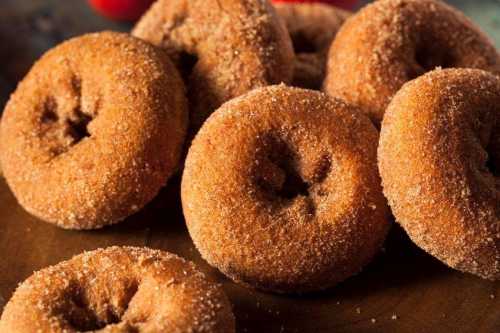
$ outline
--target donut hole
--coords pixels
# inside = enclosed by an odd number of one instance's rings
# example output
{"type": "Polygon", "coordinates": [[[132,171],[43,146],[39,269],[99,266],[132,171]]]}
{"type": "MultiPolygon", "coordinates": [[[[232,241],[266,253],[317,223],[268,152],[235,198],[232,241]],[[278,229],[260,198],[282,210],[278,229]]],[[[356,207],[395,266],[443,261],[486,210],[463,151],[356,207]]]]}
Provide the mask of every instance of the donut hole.
{"type": "Polygon", "coordinates": [[[471,134],[465,136],[472,144],[470,149],[474,162],[473,164],[478,170],[482,180],[486,182],[488,185],[500,190],[500,135],[499,126],[495,124],[495,120],[491,117],[496,113],[489,111],[479,112],[480,116],[472,122],[472,130],[470,130],[471,134]]]}
{"type": "Polygon", "coordinates": [[[271,195],[272,198],[279,198],[287,200],[291,200],[299,196],[309,196],[309,185],[302,177],[298,169],[298,156],[290,146],[283,140],[272,135],[268,135],[264,137],[263,148],[265,146],[263,160],[264,160],[263,167],[260,168],[259,173],[258,186],[265,192],[271,195]]]}
{"type": "Polygon", "coordinates": [[[276,193],[277,196],[287,199],[293,199],[299,195],[304,196],[309,196],[309,184],[305,182],[297,171],[293,166],[294,164],[284,159],[280,164],[276,164],[283,170],[285,175],[285,179],[281,187],[276,193]]]}
{"type": "Polygon", "coordinates": [[[119,319],[114,315],[106,320],[101,320],[93,309],[91,309],[88,299],[82,291],[78,291],[73,293],[70,300],[73,306],[69,314],[66,319],[73,329],[80,331],[91,331],[103,329],[105,327],[109,324],[114,324],[119,322],[119,319]]]}
{"type": "Polygon", "coordinates": [[[57,122],[59,119],[59,117],[57,113],[57,103],[54,97],[50,96],[48,96],[44,103],[43,110],[41,118],[41,122],[44,124],[49,124],[57,122]]]}
{"type": "Polygon", "coordinates": [[[486,162],[486,167],[489,172],[495,177],[500,178],[500,135],[493,135],[489,143],[485,149],[488,155],[486,162]]]}
{"type": "Polygon", "coordinates": [[[489,157],[486,163],[486,167],[495,177],[499,177],[499,166],[495,163],[494,159],[491,158],[491,155],[489,155],[489,157]]]}
{"type": "Polygon", "coordinates": [[[75,145],[83,139],[90,136],[88,129],[88,125],[92,120],[93,118],[90,114],[83,112],[81,105],[82,88],[81,79],[74,75],[71,80],[72,93],[76,96],[78,100],[78,104],[73,110],[66,120],[66,135],[72,139],[71,145],[75,145]]]}
{"type": "Polygon", "coordinates": [[[199,59],[196,55],[189,53],[184,50],[179,54],[178,67],[179,69],[182,77],[185,81],[188,80],[191,74],[199,59]]]}
{"type": "Polygon", "coordinates": [[[314,53],[318,51],[316,46],[313,42],[312,38],[306,35],[306,33],[302,31],[297,31],[291,36],[292,42],[292,43],[295,53],[314,53]]]}
{"type": "Polygon", "coordinates": [[[431,40],[420,43],[422,44],[417,46],[415,50],[414,59],[416,66],[415,72],[410,75],[411,79],[418,77],[426,72],[434,70],[438,67],[443,68],[449,68],[454,67],[455,61],[449,50],[438,41],[429,41],[431,40]]]}
{"type": "Polygon", "coordinates": [[[69,291],[67,298],[69,306],[63,314],[64,318],[72,328],[79,332],[96,331],[104,328],[108,326],[120,323],[123,316],[128,307],[128,305],[137,292],[138,288],[138,283],[132,283],[123,288],[125,290],[120,290],[120,294],[123,295],[119,302],[118,306],[109,300],[104,304],[98,304],[97,300],[89,298],[89,293],[79,286],[73,286],[69,291]]]}
{"type": "Polygon", "coordinates": [[[90,135],[88,128],[89,124],[94,118],[97,111],[93,109],[86,113],[82,108],[82,100],[81,81],[74,75],[69,82],[69,92],[67,93],[70,97],[66,97],[59,100],[52,96],[47,96],[42,105],[40,120],[40,135],[48,139],[46,144],[53,156],[57,156],[67,151],[71,147],[90,135]]]}
{"type": "Polygon", "coordinates": [[[278,199],[290,202],[299,197],[309,197],[312,195],[325,196],[329,194],[322,185],[330,173],[332,164],[331,157],[328,153],[319,154],[319,159],[306,165],[300,166],[300,156],[292,144],[288,143],[286,139],[281,138],[274,135],[262,135],[263,140],[259,145],[259,151],[261,155],[257,157],[256,171],[253,173],[257,175],[257,186],[272,200],[278,199]]]}
{"type": "Polygon", "coordinates": [[[67,126],[66,133],[72,140],[72,145],[76,144],[86,137],[89,137],[90,135],[88,128],[89,123],[93,120],[93,117],[89,115],[84,113],[80,108],[77,108],[71,118],[67,119],[66,122],[67,126]]]}
{"type": "Polygon", "coordinates": [[[427,72],[433,70],[437,67],[446,68],[452,67],[452,62],[450,58],[446,53],[442,51],[438,51],[426,48],[420,48],[416,53],[415,57],[417,64],[427,72]]]}

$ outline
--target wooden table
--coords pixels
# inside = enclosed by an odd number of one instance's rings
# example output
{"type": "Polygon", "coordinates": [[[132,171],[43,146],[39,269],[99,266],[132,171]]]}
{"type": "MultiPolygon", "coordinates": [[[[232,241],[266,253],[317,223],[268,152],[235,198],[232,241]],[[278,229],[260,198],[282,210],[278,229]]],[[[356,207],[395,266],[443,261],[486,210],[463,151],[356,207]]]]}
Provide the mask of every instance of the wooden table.
{"type": "MultiPolygon", "coordinates": [[[[183,220],[179,196],[179,179],[176,178],[142,211],[118,225],[95,231],[80,232],[63,230],[40,221],[26,213],[17,203],[4,181],[0,180],[0,285],[0,310],[7,302],[18,283],[28,277],[33,271],[58,262],[86,250],[113,245],[129,245],[148,246],[173,252],[197,263],[201,269],[222,283],[234,306],[239,332],[455,332],[500,332],[500,284],[487,281],[451,270],[412,244],[401,229],[395,225],[390,234],[383,252],[359,275],[349,279],[328,292],[305,296],[280,296],[258,292],[234,284],[203,261],[191,242],[183,220]]],[[[0,60],[2,64],[0,75],[0,98],[4,100],[17,81],[43,50],[65,38],[85,32],[105,29],[128,30],[128,26],[111,23],[92,14],[83,1],[30,1],[0,0],[0,60]]]]}

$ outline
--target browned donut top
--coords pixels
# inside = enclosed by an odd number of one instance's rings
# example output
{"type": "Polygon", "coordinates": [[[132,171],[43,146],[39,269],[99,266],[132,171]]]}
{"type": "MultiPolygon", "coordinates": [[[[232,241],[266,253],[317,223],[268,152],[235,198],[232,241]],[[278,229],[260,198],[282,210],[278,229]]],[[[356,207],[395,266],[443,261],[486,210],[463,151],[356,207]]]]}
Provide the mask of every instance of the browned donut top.
{"type": "Polygon", "coordinates": [[[209,118],[197,135],[189,151],[182,180],[182,202],[187,225],[194,242],[206,260],[233,278],[261,288],[281,292],[301,292],[326,288],[355,273],[374,255],[383,241],[388,225],[386,218],[387,208],[381,190],[376,164],[376,143],[379,135],[368,119],[339,100],[331,100],[322,93],[279,85],[258,89],[226,103],[209,118]]]}
{"type": "Polygon", "coordinates": [[[385,193],[396,217],[416,243],[432,254],[453,267],[493,279],[500,279],[500,79],[482,70],[462,69],[434,70],[405,85],[396,95],[388,108],[382,126],[379,153],[379,163],[385,193]]]}
{"type": "Polygon", "coordinates": [[[290,82],[293,74],[293,51],[289,37],[271,5],[265,0],[158,0],[139,22],[132,32],[134,35],[164,47],[187,77],[191,108],[191,128],[196,132],[208,115],[224,102],[254,88],[280,82],[290,82]]]}
{"type": "Polygon", "coordinates": [[[219,286],[211,282],[192,264],[172,254],[145,248],[123,247],[113,247],[84,253],[64,262],[37,272],[20,285],[6,306],[0,321],[1,332],[18,333],[31,333],[36,332],[53,333],[96,332],[106,333],[179,332],[231,333],[235,331],[233,314],[228,300],[219,286]]]}
{"type": "Polygon", "coordinates": [[[129,35],[111,32],[86,35],[69,40],[48,52],[36,63],[8,102],[1,122],[0,155],[3,171],[9,185],[19,201],[27,210],[43,219],[67,228],[94,228],[116,222],[139,209],[154,196],[177,166],[187,126],[187,108],[181,79],[165,52],[129,35]]]}
{"type": "Polygon", "coordinates": [[[405,82],[437,67],[460,67],[477,68],[500,72],[500,57],[492,43],[474,24],[459,11],[438,0],[381,0],[365,7],[347,21],[338,34],[330,50],[324,90],[333,96],[338,96],[361,107],[364,112],[368,114],[375,123],[379,124],[386,108],[392,97],[405,82]]]}
{"type": "Polygon", "coordinates": [[[327,52],[337,32],[345,20],[351,13],[336,7],[320,3],[277,3],[275,6],[279,15],[284,21],[290,35],[296,56],[293,85],[306,88],[315,89],[320,89],[324,78],[327,52]]]}

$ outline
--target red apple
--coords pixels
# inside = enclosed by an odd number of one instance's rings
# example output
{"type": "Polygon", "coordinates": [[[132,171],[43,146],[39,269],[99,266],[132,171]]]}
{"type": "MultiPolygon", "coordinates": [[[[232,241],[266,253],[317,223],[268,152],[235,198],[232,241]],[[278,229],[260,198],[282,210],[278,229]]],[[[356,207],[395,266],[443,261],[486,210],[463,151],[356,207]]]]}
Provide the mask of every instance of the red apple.
{"type": "Polygon", "coordinates": [[[336,6],[341,8],[348,9],[353,9],[358,2],[358,0],[273,0],[273,2],[292,3],[306,3],[319,2],[328,4],[336,6]]]}
{"type": "Polygon", "coordinates": [[[106,17],[115,20],[132,21],[136,20],[141,17],[143,13],[147,10],[154,1],[155,0],[88,0],[90,4],[97,12],[106,17]]]}

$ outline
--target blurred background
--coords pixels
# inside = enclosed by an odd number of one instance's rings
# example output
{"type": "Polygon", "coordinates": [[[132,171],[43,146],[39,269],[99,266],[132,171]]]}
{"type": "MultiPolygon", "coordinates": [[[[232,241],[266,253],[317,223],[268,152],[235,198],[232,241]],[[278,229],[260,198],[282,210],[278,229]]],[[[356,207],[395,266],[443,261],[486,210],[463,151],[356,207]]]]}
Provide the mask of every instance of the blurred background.
{"type": "MultiPolygon", "coordinates": [[[[113,20],[105,17],[96,12],[89,3],[109,16],[127,16],[127,13],[120,12],[124,5],[116,7],[116,3],[133,3],[134,0],[23,0],[0,0],[0,112],[9,95],[37,58],[49,48],[68,38],[84,33],[108,29],[114,30],[127,31],[132,27],[133,23],[113,20]],[[110,7],[108,3],[115,3],[110,7]]],[[[449,3],[463,11],[486,31],[500,48],[500,0],[448,0],[449,3]]],[[[332,0],[332,2],[355,10],[370,1],[342,0],[332,0]]],[[[133,13],[141,10],[137,8],[132,8],[133,13]]]]}

